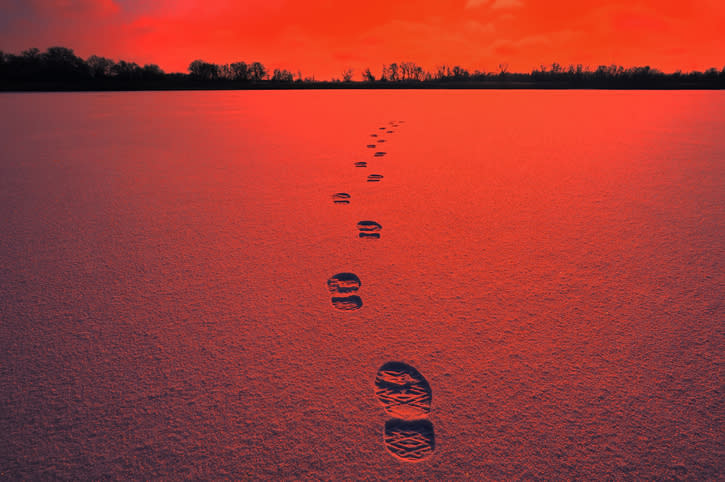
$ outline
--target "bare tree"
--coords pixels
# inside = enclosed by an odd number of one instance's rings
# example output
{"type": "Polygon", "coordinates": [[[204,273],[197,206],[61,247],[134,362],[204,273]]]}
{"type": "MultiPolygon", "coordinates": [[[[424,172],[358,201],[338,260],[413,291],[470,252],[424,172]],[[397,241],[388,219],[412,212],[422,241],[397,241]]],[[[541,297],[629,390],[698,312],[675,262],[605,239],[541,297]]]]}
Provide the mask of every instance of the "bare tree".
{"type": "Polygon", "coordinates": [[[196,78],[202,80],[215,80],[219,79],[221,72],[219,66],[215,64],[206,62],[202,60],[198,59],[191,62],[188,69],[191,75],[196,78]]]}
{"type": "Polygon", "coordinates": [[[263,64],[257,62],[253,62],[249,67],[249,76],[250,80],[255,81],[261,81],[266,77],[267,73],[266,69],[263,64]]]}
{"type": "Polygon", "coordinates": [[[389,80],[394,81],[400,80],[399,79],[399,67],[397,63],[391,63],[389,66],[389,80]]]}
{"type": "Polygon", "coordinates": [[[112,69],[114,62],[110,59],[103,57],[92,55],[86,61],[90,71],[91,76],[95,78],[101,78],[110,77],[112,69]]]}
{"type": "Polygon", "coordinates": [[[389,80],[389,74],[387,65],[383,64],[382,67],[381,71],[381,75],[380,79],[381,81],[385,81],[389,80]]]}
{"type": "Polygon", "coordinates": [[[371,68],[366,68],[366,69],[362,74],[363,80],[366,82],[375,82],[375,77],[372,73],[370,69],[371,68]]]}
{"type": "Polygon", "coordinates": [[[272,80],[278,82],[292,82],[294,77],[291,72],[284,69],[274,69],[273,73],[272,80]]]}
{"type": "Polygon", "coordinates": [[[232,80],[245,81],[249,80],[249,69],[246,63],[242,61],[230,64],[232,80]]]}

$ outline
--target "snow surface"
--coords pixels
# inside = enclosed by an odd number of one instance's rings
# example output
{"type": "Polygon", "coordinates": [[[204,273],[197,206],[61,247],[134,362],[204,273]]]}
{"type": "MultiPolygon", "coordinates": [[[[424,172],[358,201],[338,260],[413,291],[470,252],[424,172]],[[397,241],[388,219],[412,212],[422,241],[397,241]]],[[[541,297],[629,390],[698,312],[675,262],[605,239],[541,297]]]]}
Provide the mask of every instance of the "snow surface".
{"type": "Polygon", "coordinates": [[[266,479],[718,479],[724,472],[723,372],[725,268],[725,93],[713,92],[481,91],[203,92],[0,95],[0,477],[91,479],[205,478],[266,479]],[[387,415],[374,394],[376,371],[390,360],[413,365],[431,386],[435,450],[426,460],[409,464],[391,456],[382,445],[387,415]],[[333,274],[350,272],[360,277],[361,310],[334,310],[326,283],[333,274]],[[359,239],[357,225],[363,219],[381,224],[380,239],[359,239]],[[377,132],[385,141],[383,158],[367,147],[377,132]],[[331,202],[336,192],[351,193],[349,206],[331,202]],[[378,129],[404,119],[391,135],[378,129]],[[385,175],[379,183],[365,182],[370,172],[385,175]]]}

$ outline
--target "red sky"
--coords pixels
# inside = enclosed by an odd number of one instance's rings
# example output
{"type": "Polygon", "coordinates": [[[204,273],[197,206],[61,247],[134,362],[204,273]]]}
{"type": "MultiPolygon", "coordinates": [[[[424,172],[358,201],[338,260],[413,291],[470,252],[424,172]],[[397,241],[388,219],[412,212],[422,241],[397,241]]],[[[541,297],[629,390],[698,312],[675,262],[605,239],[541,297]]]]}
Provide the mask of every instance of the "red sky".
{"type": "Polygon", "coordinates": [[[259,61],[272,68],[281,67],[321,79],[340,76],[345,68],[354,68],[357,74],[368,65],[377,74],[382,63],[413,61],[430,70],[441,64],[458,65],[474,70],[496,71],[499,63],[508,63],[510,71],[527,71],[544,63],[597,65],[601,64],[648,65],[667,71],[725,67],[725,2],[719,0],[449,0],[176,0],[0,0],[0,49],[14,54],[30,47],[46,48],[55,45],[71,47],[83,58],[93,54],[145,64],[156,63],[166,71],[186,71],[190,61],[199,58],[212,62],[259,61]]]}

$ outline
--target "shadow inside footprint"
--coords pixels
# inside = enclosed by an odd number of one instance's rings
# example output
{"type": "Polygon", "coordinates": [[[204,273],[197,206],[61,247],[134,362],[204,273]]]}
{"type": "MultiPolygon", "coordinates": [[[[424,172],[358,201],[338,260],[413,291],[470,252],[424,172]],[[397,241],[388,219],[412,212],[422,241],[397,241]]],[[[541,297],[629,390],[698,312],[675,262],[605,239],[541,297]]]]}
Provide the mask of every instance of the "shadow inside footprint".
{"type": "Polygon", "coordinates": [[[369,136],[374,137],[378,137],[378,134],[372,134],[369,136]]]}
{"type": "Polygon", "coordinates": [[[375,148],[376,146],[376,144],[369,144],[365,146],[368,148],[375,148]]]}
{"type": "Polygon", "coordinates": [[[358,161],[354,163],[355,165],[355,167],[367,167],[367,162],[363,161],[358,161]]]}
{"type": "Polygon", "coordinates": [[[427,420],[404,421],[404,420],[393,419],[386,422],[383,440],[386,448],[392,455],[404,461],[411,462],[420,461],[430,456],[433,452],[435,448],[435,438],[433,426],[431,422],[427,420]]]}
{"type": "Polygon", "coordinates": [[[327,279],[328,290],[332,293],[336,293],[341,294],[355,292],[360,288],[361,282],[358,276],[352,273],[339,273],[327,279]]]}
{"type": "Polygon", "coordinates": [[[375,393],[387,414],[395,418],[410,420],[427,416],[431,409],[432,391],[426,379],[412,366],[399,362],[388,362],[379,369],[375,381],[375,393]]]}
{"type": "Polygon", "coordinates": [[[344,297],[333,297],[331,301],[335,309],[346,311],[351,311],[356,310],[362,307],[362,301],[360,297],[355,295],[344,297]]]}
{"type": "Polygon", "coordinates": [[[360,238],[370,238],[379,239],[382,226],[378,223],[374,221],[360,221],[357,225],[360,232],[359,235],[360,238]]]}
{"type": "Polygon", "coordinates": [[[382,151],[378,151],[374,153],[374,157],[382,157],[386,155],[386,152],[382,151]]]}
{"type": "Polygon", "coordinates": [[[367,179],[367,182],[379,182],[383,179],[383,175],[377,174],[370,174],[367,179]]]}
{"type": "Polygon", "coordinates": [[[332,196],[334,204],[349,204],[350,202],[350,194],[346,193],[336,193],[332,196]]]}

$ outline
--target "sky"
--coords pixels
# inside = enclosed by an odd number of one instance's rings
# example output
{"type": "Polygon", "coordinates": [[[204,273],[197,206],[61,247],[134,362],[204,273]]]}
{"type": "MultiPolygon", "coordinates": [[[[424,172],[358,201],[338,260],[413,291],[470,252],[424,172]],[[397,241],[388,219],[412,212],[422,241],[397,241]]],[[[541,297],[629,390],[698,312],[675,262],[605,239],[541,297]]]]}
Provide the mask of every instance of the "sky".
{"type": "Polygon", "coordinates": [[[14,54],[31,47],[66,46],[85,59],[92,54],[144,64],[155,63],[168,72],[185,72],[194,58],[217,63],[260,61],[269,68],[283,68],[319,79],[338,77],[350,67],[358,78],[366,66],[378,75],[383,63],[413,61],[431,71],[440,65],[459,65],[470,70],[497,71],[502,63],[511,71],[529,71],[543,64],[624,65],[647,65],[668,72],[725,67],[725,2],[717,0],[375,0],[0,0],[0,50],[14,54]]]}

